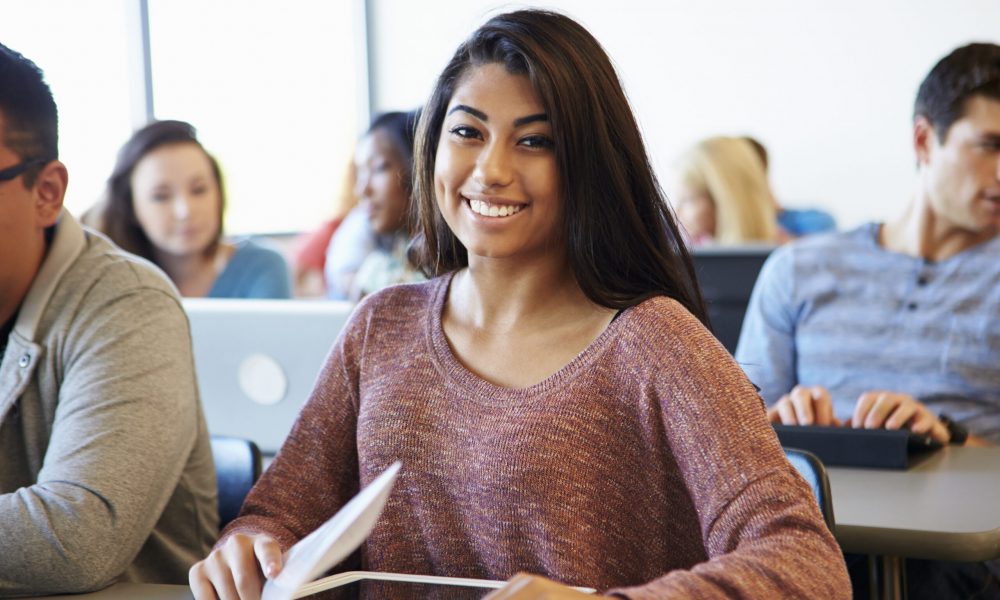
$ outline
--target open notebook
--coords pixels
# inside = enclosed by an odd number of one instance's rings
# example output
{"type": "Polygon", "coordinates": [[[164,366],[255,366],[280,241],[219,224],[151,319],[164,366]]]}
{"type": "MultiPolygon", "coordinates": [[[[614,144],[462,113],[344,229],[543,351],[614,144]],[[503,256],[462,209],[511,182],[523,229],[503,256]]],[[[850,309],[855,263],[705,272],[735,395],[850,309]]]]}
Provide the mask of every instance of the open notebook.
{"type": "Polygon", "coordinates": [[[326,522],[289,549],[283,556],[283,568],[275,578],[266,581],[260,600],[290,600],[313,592],[298,593],[302,587],[348,557],[368,536],[381,514],[402,463],[396,462],[389,467],[326,522]]]}
{"type": "MultiPolygon", "coordinates": [[[[491,590],[502,587],[507,582],[491,580],[359,571],[339,573],[322,579],[317,578],[349,556],[367,538],[384,508],[401,465],[397,462],[390,466],[330,519],[287,551],[283,557],[283,568],[279,575],[265,583],[261,600],[289,600],[331,590],[344,592],[322,597],[349,598],[436,598],[452,600],[479,599],[491,590]]],[[[574,588],[585,593],[595,593],[592,588],[574,588]]]]}

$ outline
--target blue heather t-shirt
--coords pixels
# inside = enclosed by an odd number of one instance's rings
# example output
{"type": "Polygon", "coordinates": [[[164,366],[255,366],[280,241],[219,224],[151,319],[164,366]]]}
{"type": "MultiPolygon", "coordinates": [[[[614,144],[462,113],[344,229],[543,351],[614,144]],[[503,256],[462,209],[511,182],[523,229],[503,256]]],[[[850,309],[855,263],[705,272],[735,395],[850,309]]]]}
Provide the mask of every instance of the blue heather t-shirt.
{"type": "Polygon", "coordinates": [[[973,433],[1000,443],[1000,236],[937,263],[886,250],[877,243],[879,224],[869,223],[849,232],[817,235],[778,248],[765,263],[751,297],[735,357],[770,406],[797,384],[825,386],[831,393],[837,418],[849,419],[862,392],[882,390],[906,393],[922,400],[936,413],[945,413],[968,426],[973,433]]]}
{"type": "Polygon", "coordinates": [[[236,249],[222,272],[217,278],[207,296],[217,298],[287,299],[292,297],[291,279],[287,263],[280,253],[249,239],[235,241],[236,249]]]}

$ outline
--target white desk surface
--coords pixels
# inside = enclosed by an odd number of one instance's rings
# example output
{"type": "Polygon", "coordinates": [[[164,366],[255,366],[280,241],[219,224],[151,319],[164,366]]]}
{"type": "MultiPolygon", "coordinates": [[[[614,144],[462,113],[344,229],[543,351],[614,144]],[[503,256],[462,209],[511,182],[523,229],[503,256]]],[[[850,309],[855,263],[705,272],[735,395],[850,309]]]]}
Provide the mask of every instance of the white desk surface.
{"type": "Polygon", "coordinates": [[[948,447],[921,459],[907,470],[893,470],[829,467],[836,526],[835,537],[846,552],[939,560],[978,561],[1000,558],[1000,448],[948,447]]]}

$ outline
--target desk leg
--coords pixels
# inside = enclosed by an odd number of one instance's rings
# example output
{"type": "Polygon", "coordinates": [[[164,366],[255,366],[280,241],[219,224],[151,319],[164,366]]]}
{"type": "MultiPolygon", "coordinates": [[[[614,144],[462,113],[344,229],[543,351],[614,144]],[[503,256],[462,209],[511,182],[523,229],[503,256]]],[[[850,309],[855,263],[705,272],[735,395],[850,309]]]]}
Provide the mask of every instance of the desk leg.
{"type": "Polygon", "coordinates": [[[897,556],[881,556],[879,559],[881,563],[881,582],[882,593],[879,597],[888,600],[904,600],[907,595],[905,576],[905,559],[897,556]]]}
{"type": "Polygon", "coordinates": [[[880,558],[874,555],[867,555],[868,575],[868,598],[871,600],[876,600],[880,598],[880,583],[883,577],[880,568],[880,558]]]}

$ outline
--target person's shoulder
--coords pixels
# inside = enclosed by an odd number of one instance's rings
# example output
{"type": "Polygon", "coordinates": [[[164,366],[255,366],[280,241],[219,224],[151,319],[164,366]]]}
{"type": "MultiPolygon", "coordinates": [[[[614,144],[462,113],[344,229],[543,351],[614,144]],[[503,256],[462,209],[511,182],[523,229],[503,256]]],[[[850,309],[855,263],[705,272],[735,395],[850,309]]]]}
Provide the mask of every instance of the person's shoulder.
{"type": "Polygon", "coordinates": [[[257,265],[276,265],[282,268],[287,268],[287,264],[282,253],[268,242],[257,238],[248,237],[240,239],[234,242],[235,249],[231,261],[235,262],[257,265]]]}
{"type": "Polygon", "coordinates": [[[878,223],[867,223],[853,229],[844,231],[832,231],[807,235],[780,246],[775,249],[768,258],[768,263],[789,265],[796,270],[811,269],[819,262],[826,262],[849,253],[868,252],[877,249],[877,239],[878,223]]]}
{"type": "Polygon", "coordinates": [[[126,294],[142,290],[154,291],[178,298],[177,290],[171,281],[156,265],[145,259],[123,251],[102,235],[90,230],[85,230],[85,246],[83,251],[62,277],[61,285],[74,287],[85,285],[87,281],[93,282],[94,292],[112,295],[126,294]]]}
{"type": "Polygon", "coordinates": [[[674,347],[679,343],[685,345],[702,343],[715,339],[702,322],[678,301],[667,296],[659,295],[651,297],[628,309],[619,318],[623,319],[623,329],[626,336],[640,340],[646,340],[648,347],[659,347],[663,343],[674,347]]]}
{"type": "Polygon", "coordinates": [[[155,315],[155,319],[168,324],[167,329],[178,329],[185,321],[183,308],[176,289],[163,272],[147,260],[125,252],[100,235],[87,231],[82,252],[67,266],[46,302],[39,326],[41,331],[72,331],[82,335],[109,335],[109,324],[123,327],[141,317],[145,319],[155,315]]]}
{"type": "Polygon", "coordinates": [[[442,277],[428,281],[395,285],[385,288],[362,298],[354,309],[344,329],[345,348],[380,348],[386,336],[396,339],[404,338],[412,341],[420,338],[431,316],[431,309],[439,304],[442,284],[446,285],[442,277]]]}
{"type": "Polygon", "coordinates": [[[667,385],[689,385],[696,373],[711,372],[711,378],[733,382],[743,376],[729,353],[708,328],[679,302],[666,296],[657,296],[648,299],[622,313],[618,319],[622,321],[613,349],[613,360],[626,363],[630,369],[636,369],[637,377],[658,381],[667,385]]]}

